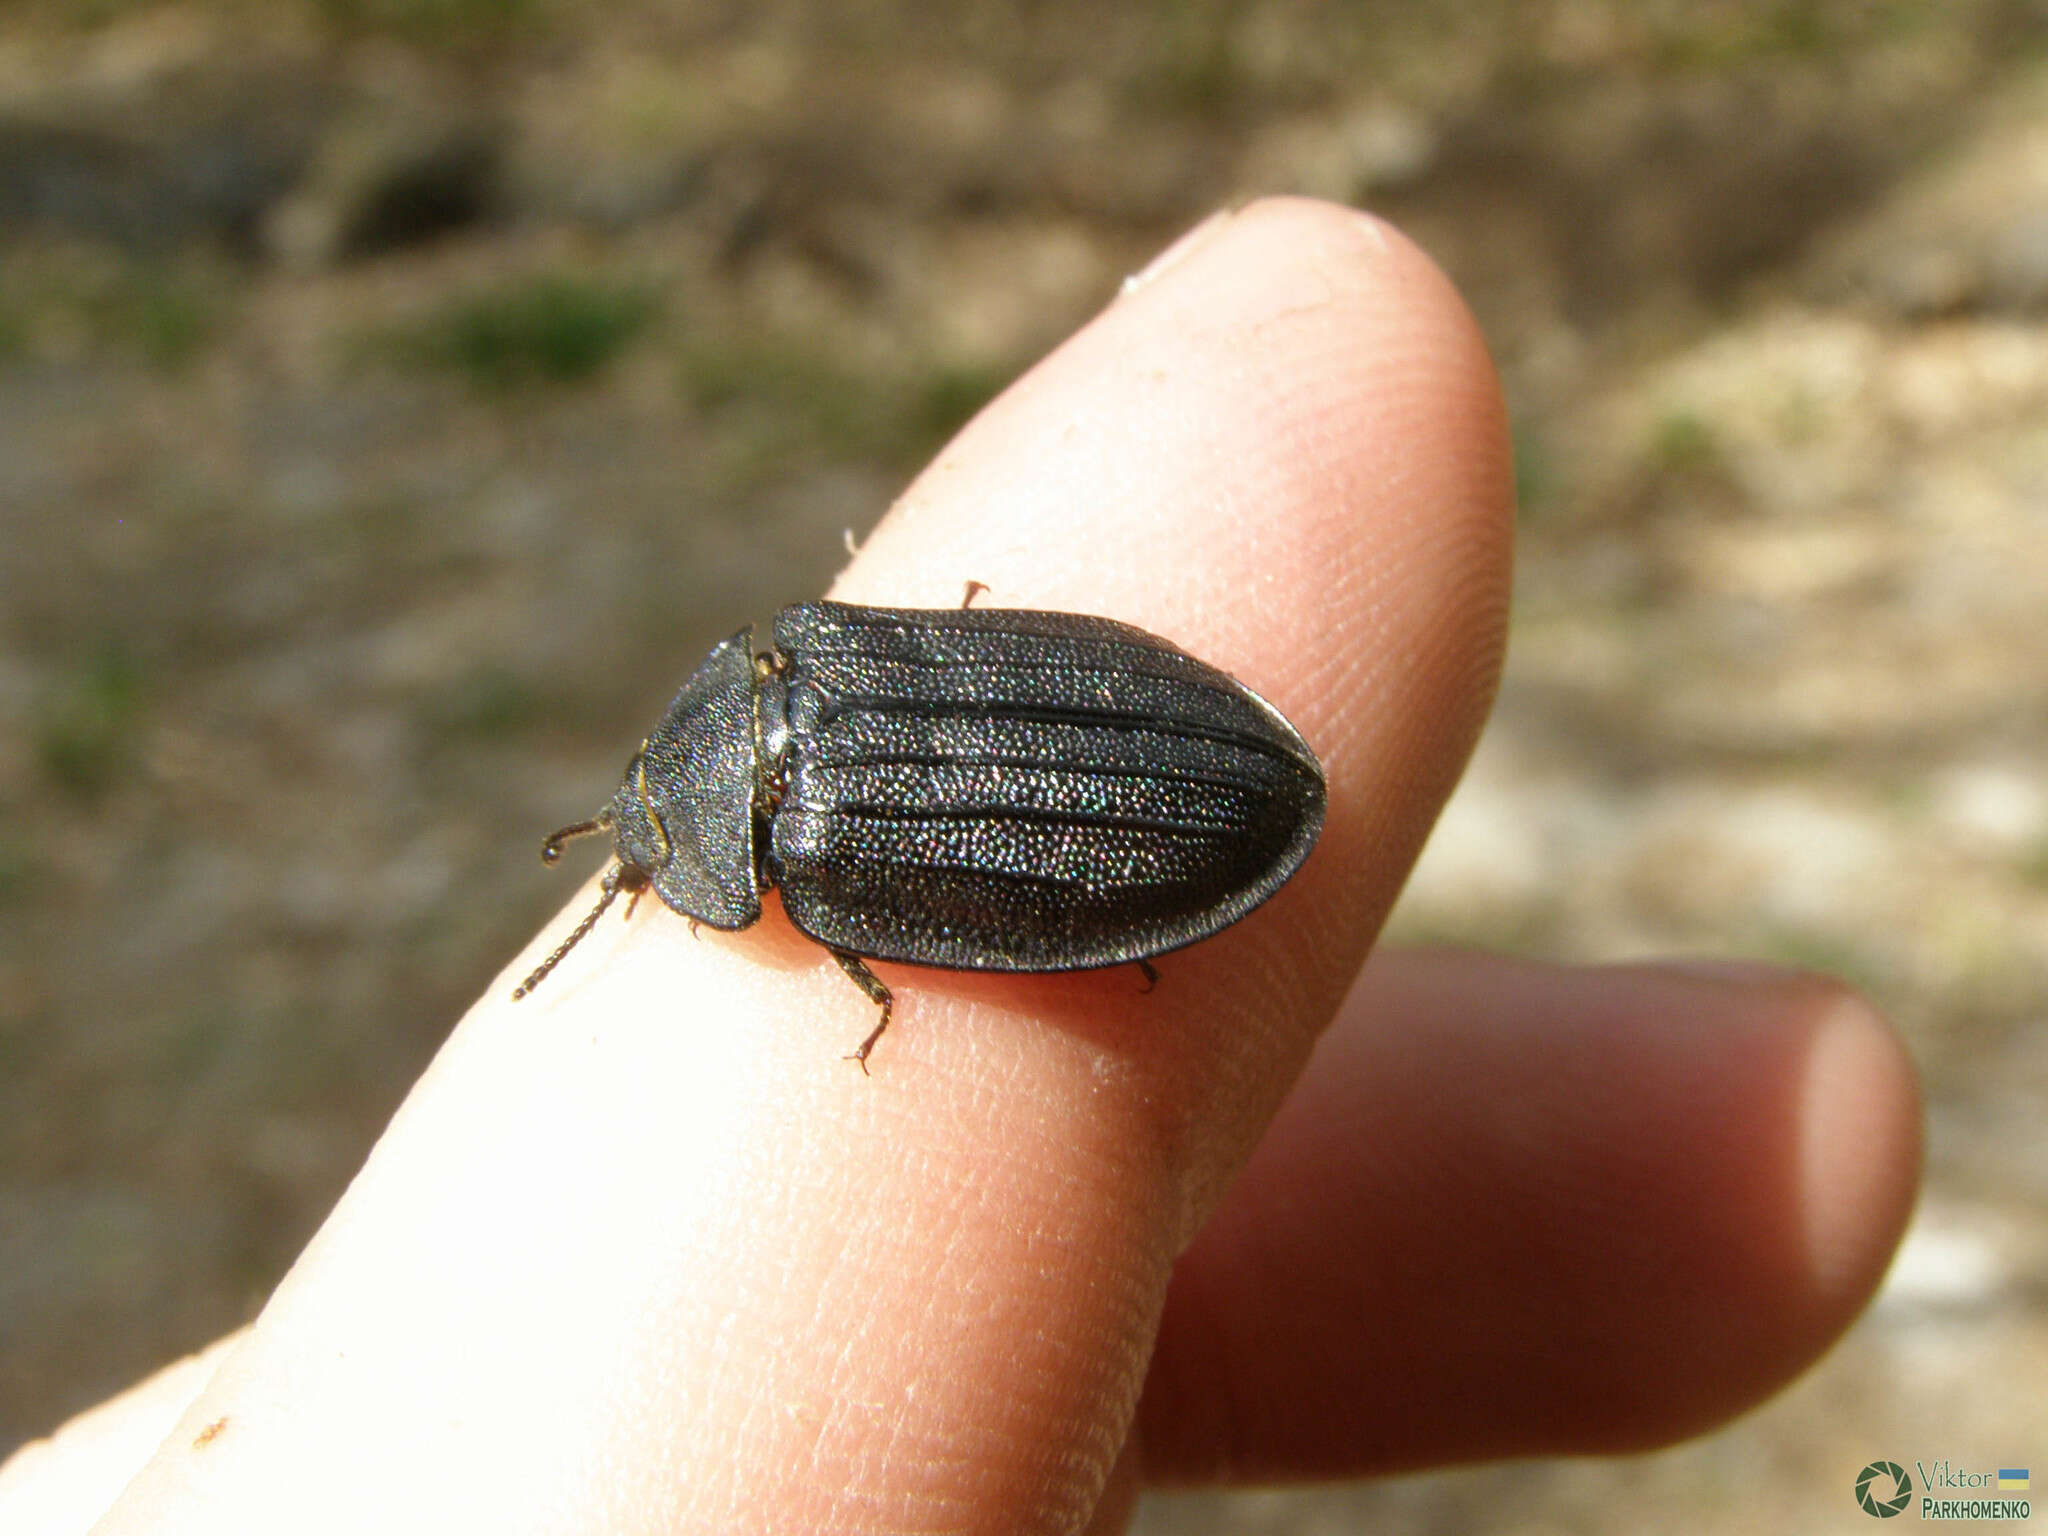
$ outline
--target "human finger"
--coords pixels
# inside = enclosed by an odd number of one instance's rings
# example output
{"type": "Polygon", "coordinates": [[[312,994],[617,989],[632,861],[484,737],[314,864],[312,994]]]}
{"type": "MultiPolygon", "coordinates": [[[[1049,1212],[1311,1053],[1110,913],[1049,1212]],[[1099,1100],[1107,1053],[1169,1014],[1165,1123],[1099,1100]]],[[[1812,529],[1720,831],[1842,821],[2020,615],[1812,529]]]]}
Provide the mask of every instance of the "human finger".
{"type": "Polygon", "coordinates": [[[1147,1474],[1169,1482],[1354,1476],[1478,1458],[1639,1450],[1698,1432],[1755,1404],[1810,1364],[1856,1316],[1877,1286],[1912,1209],[1920,1165],[1920,1112],[1914,1072],[1897,1039],[1861,999],[1828,979],[1771,969],[1682,966],[1563,967],[1446,951],[1376,956],[1238,1184],[1175,1272],[1141,1420],[1147,1474]]]}
{"type": "Polygon", "coordinates": [[[1322,846],[1292,883],[1243,925],[1173,958],[1153,994],[1119,973],[998,978],[877,967],[898,991],[898,1020],[867,1079],[835,1060],[869,1016],[834,964],[774,916],[741,934],[701,936],[655,904],[599,928],[527,1003],[506,992],[554,939],[546,935],[466,1017],[295,1271],[116,1510],[106,1530],[558,1528],[1072,1529],[1101,1495],[1127,1433],[1171,1265],[1257,1136],[1343,991],[1477,733],[1498,667],[1508,584],[1510,475],[1497,383],[1468,315],[1427,259],[1381,225],[1334,207],[1282,202],[1228,218],[1056,353],[973,423],[892,512],[838,589],[853,600],[944,606],[974,577],[1002,604],[1105,613],[1149,627],[1251,682],[1295,719],[1326,760],[1331,800],[1322,846]]]}

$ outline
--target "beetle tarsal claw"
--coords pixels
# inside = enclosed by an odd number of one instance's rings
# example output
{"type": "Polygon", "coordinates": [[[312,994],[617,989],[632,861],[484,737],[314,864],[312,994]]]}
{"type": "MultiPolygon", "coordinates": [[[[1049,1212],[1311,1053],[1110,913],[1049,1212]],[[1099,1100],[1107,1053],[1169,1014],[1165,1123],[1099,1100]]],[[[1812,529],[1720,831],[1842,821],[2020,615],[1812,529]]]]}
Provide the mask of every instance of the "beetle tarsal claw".
{"type": "Polygon", "coordinates": [[[875,976],[860,957],[849,952],[834,949],[830,952],[841,968],[866,996],[880,1006],[880,1017],[875,1026],[855,1051],[845,1058],[856,1062],[867,1075],[866,1060],[880,1037],[888,1027],[893,1009],[893,996],[888,987],[875,976]]]}

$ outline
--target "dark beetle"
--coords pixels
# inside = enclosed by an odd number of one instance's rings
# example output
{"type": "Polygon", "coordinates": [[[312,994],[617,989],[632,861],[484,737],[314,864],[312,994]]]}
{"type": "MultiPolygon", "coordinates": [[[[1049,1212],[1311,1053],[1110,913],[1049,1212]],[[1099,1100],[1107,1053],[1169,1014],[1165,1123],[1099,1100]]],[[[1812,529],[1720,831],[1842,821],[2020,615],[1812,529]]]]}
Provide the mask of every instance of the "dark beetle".
{"type": "Polygon", "coordinates": [[[670,908],[718,929],[743,929],[761,916],[761,892],[779,886],[792,923],[825,946],[882,1013],[852,1059],[863,1062],[889,1021],[891,994],[862,961],[872,958],[960,970],[1059,971],[1137,962],[1199,940],[1238,920],[1290,878],[1315,842],[1324,817],[1325,782],[1314,752],[1278,711],[1229,676],[1138,628],[1096,617],[1020,609],[899,610],[815,602],[785,608],[774,621],[774,650],[753,656],[749,627],[712,649],[630,762],[618,791],[597,817],[554,833],[542,848],[551,863],[567,838],[609,830],[616,855],[596,907],[513,993],[522,998],[587,934],[616,895],[653,889],[670,908]]]}

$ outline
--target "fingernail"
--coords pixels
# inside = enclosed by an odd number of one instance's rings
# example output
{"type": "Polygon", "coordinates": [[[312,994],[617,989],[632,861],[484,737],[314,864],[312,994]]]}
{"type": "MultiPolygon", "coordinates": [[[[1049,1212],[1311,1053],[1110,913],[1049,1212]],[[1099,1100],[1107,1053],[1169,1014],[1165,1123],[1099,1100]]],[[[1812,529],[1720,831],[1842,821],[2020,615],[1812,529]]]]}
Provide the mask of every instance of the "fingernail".
{"type": "Polygon", "coordinates": [[[1119,290],[1119,297],[1126,296],[1151,283],[1208,241],[1220,228],[1234,217],[1236,209],[1226,208],[1216,211],[1188,230],[1151,260],[1145,267],[1125,278],[1119,290]]]}
{"type": "Polygon", "coordinates": [[[1844,996],[1815,1024],[1807,1056],[1800,1131],[1803,1205],[1808,1265],[1819,1294],[1858,1301],[1877,1284],[1911,1213],[1922,1145],[1920,1103],[1914,1073],[1897,1040],[1873,1010],[1858,997],[1844,996]]]}

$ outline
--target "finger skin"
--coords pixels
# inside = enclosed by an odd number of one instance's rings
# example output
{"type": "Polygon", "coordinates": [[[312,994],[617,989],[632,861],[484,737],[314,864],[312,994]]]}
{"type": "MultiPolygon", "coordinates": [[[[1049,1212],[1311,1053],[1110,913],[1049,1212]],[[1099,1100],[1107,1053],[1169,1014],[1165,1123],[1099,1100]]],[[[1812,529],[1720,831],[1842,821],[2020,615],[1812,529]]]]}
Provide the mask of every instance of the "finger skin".
{"type": "Polygon", "coordinates": [[[1341,997],[1476,734],[1497,676],[1509,581],[1509,459],[1496,379],[1467,314],[1428,260],[1377,223],[1327,206],[1284,202],[1245,210],[1109,310],[968,428],[880,528],[836,593],[852,600],[948,607],[973,577],[998,604],[1103,613],[1148,627],[1245,679],[1292,717],[1326,758],[1332,800],[1322,844],[1298,877],[1250,920],[1174,958],[1152,994],[1121,970],[1059,977],[977,977],[878,965],[899,1006],[867,1078],[840,1061],[872,1016],[831,960],[771,911],[754,930],[700,936],[656,903],[602,924],[524,1004],[506,994],[563,929],[540,936],[461,1023],[293,1274],[105,1523],[102,1531],[1075,1531],[1092,1516],[1124,1447],[1172,1263],[1224,1189],[1341,997]]]}
{"type": "Polygon", "coordinates": [[[89,1529],[190,1406],[225,1353],[240,1337],[230,1334],[203,1350],[166,1366],[124,1392],[74,1417],[49,1437],[22,1445],[0,1465],[0,1531],[23,1536],[78,1536],[89,1529]]]}
{"type": "MultiPolygon", "coordinates": [[[[1781,1385],[1823,1349],[1866,1301],[1911,1214],[1923,1135],[1916,1081],[1897,1040],[1859,1003],[1811,976],[1674,967],[1564,968],[1465,954],[1394,952],[1376,958],[1216,1218],[1177,1267],[1141,1416],[1151,1477],[1167,1483],[1344,1476],[1495,1455],[1637,1449],[1698,1430],[1781,1385]],[[1495,1235],[1495,1261],[1472,1269],[1470,1233],[1500,1230],[1502,1209],[1531,1211],[1526,1229],[1592,1231],[1622,1191],[1638,1191],[1689,1294],[1681,1302],[1615,1269],[1612,1248],[1591,1239],[1521,1253],[1495,1235]],[[1718,1112],[1734,1083],[1737,1096],[1793,1109],[1800,1124],[1763,1140],[1799,1165],[1751,1158],[1752,1120],[1718,1112]],[[1588,1090],[1586,1061],[1624,1081],[1612,1095],[1588,1090]],[[1454,1178],[1389,1173],[1421,1164],[1459,1168],[1454,1178]],[[1536,1157],[1502,1126],[1538,1128],[1536,1157]],[[1552,1163],[1549,1152],[1590,1147],[1604,1155],[1552,1163]],[[1702,1175],[1733,1161],[1765,1176],[1702,1175]],[[1443,1193],[1448,1183],[1476,1194],[1463,1204],[1443,1193]],[[1589,1315],[1611,1341],[1588,1340],[1589,1315]],[[1421,1328],[1413,1347],[1388,1347],[1421,1328]]],[[[0,1528],[53,1536],[84,1530],[209,1375],[227,1339],[22,1450],[0,1470],[0,1528]]],[[[1091,1529],[1122,1529],[1140,1468],[1127,1454],[1091,1529]]]]}
{"type": "Polygon", "coordinates": [[[1921,1158],[1920,1106],[1913,1070],[1898,1042],[1861,1001],[1825,979],[1646,967],[1585,970],[1436,952],[1376,958],[1237,1186],[1177,1269],[1140,1420],[1148,1475],[1167,1483],[1356,1476],[1472,1458],[1640,1450],[1697,1432],[1750,1406],[1791,1379],[1841,1333],[1872,1294],[1911,1214],[1921,1158]]]}

